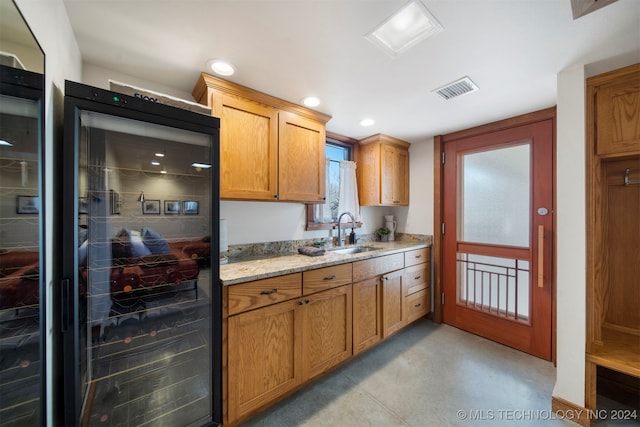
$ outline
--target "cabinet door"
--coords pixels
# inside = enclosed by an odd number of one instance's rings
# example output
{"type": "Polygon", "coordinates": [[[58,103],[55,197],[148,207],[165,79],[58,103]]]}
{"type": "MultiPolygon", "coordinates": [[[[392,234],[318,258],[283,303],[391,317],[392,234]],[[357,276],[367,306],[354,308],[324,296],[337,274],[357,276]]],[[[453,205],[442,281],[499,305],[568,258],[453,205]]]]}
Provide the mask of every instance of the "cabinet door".
{"type": "Polygon", "coordinates": [[[228,408],[229,420],[233,421],[255,409],[275,399],[300,384],[302,372],[301,359],[302,337],[300,301],[298,299],[276,304],[228,318],[228,408]]]}
{"type": "Polygon", "coordinates": [[[307,202],[315,203],[325,200],[325,128],[324,124],[286,112],[279,112],[279,200],[307,202]]]}
{"type": "Polygon", "coordinates": [[[604,155],[624,153],[635,154],[640,153],[640,66],[636,65],[616,72],[608,73],[609,78],[600,86],[596,88],[595,97],[596,133],[596,139],[597,155],[604,155]]]}
{"type": "Polygon", "coordinates": [[[352,285],[347,285],[318,293],[305,298],[304,315],[303,347],[304,373],[303,377],[305,381],[322,373],[341,362],[350,358],[352,354],[352,285]]]}
{"type": "Polygon", "coordinates": [[[396,166],[393,181],[393,204],[398,205],[409,205],[409,155],[408,150],[400,149],[396,149],[396,166]]]}
{"type": "Polygon", "coordinates": [[[407,323],[410,323],[424,316],[429,313],[430,307],[430,290],[427,286],[427,288],[421,290],[406,297],[407,323]]]}
{"type": "Polygon", "coordinates": [[[382,277],[382,294],[383,292],[382,303],[383,336],[385,338],[401,329],[406,323],[406,319],[404,303],[403,276],[404,270],[399,270],[387,274],[382,277]]]}
{"type": "Polygon", "coordinates": [[[274,200],[277,196],[278,144],[277,110],[261,104],[233,96],[220,93],[215,93],[213,97],[213,115],[221,118],[220,143],[220,190],[221,198],[226,199],[274,200]]]}
{"type": "Polygon", "coordinates": [[[382,339],[382,317],[381,312],[382,304],[381,300],[382,296],[380,277],[376,277],[353,284],[353,349],[354,355],[360,353],[378,342],[382,339]]]}
{"type": "Polygon", "coordinates": [[[381,204],[386,205],[408,205],[409,201],[409,193],[408,189],[409,181],[409,156],[407,150],[384,144],[381,147],[381,192],[380,196],[381,204]]]}

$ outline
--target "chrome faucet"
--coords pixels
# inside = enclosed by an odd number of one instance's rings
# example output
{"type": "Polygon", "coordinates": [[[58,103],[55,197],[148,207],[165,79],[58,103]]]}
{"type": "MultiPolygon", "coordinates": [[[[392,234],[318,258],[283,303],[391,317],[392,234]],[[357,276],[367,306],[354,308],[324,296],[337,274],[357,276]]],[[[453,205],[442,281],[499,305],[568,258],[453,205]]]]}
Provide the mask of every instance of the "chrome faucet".
{"type": "MultiPolygon", "coordinates": [[[[352,222],[352,230],[354,235],[355,235],[356,223],[354,216],[349,212],[344,212],[338,216],[338,240],[337,245],[339,246],[343,246],[343,241],[341,235],[341,219],[344,215],[348,215],[351,218],[352,222]]],[[[355,238],[353,242],[354,245],[355,243],[355,238]]],[[[345,239],[346,241],[346,237],[345,235],[345,239]]]]}

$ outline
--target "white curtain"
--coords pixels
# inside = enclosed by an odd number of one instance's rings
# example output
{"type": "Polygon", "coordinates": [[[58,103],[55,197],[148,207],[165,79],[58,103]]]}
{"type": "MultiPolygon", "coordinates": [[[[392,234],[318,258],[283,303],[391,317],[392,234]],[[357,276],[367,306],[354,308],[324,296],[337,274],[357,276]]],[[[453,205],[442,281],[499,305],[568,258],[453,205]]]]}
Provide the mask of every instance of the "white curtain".
{"type": "MultiPolygon", "coordinates": [[[[352,161],[340,161],[339,177],[340,185],[340,192],[338,208],[338,213],[348,212],[352,213],[356,221],[360,221],[360,208],[358,198],[358,193],[356,177],[356,162],[352,161]]],[[[350,222],[352,219],[345,215],[342,219],[342,222],[350,222]]]]}
{"type": "Polygon", "coordinates": [[[317,223],[332,223],[332,218],[328,194],[330,186],[330,159],[326,157],[325,162],[325,197],[326,202],[323,204],[314,204],[314,221],[317,223]]]}

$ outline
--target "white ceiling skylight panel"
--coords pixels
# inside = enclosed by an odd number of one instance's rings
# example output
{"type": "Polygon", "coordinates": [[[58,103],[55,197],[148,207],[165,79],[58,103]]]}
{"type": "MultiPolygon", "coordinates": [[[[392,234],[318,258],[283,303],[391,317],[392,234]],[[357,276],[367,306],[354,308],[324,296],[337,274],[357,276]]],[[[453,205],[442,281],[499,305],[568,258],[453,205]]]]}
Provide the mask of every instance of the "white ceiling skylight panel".
{"type": "Polygon", "coordinates": [[[396,56],[404,52],[423,40],[427,38],[443,31],[443,27],[419,0],[412,0],[390,17],[369,33],[365,37],[374,44],[379,47],[392,56],[396,56]]]}

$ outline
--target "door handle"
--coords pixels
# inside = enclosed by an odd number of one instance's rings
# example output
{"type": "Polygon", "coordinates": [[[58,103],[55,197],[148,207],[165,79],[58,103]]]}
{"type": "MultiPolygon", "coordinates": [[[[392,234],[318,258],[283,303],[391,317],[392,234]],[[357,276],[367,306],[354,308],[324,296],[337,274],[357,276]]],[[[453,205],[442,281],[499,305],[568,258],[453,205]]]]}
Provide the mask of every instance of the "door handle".
{"type": "Polygon", "coordinates": [[[543,289],[544,283],[544,226],[539,224],[538,229],[538,272],[537,276],[538,280],[538,287],[543,289]]]}

